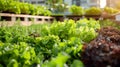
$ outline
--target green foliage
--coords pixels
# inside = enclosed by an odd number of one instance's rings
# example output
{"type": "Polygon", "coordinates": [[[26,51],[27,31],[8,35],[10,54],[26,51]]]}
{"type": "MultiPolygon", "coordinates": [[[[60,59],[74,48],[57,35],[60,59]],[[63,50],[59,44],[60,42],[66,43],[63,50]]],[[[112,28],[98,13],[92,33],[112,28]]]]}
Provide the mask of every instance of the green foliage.
{"type": "Polygon", "coordinates": [[[42,29],[43,32],[41,33],[44,34],[45,36],[50,34],[50,35],[56,35],[56,36],[59,36],[60,39],[61,39],[61,41],[68,39],[71,37],[74,36],[74,33],[75,33],[75,26],[76,26],[75,21],[71,20],[63,22],[53,23],[50,27],[45,27],[42,29]],[[44,31],[43,31],[44,30],[44,31]]]}
{"type": "MultiPolygon", "coordinates": [[[[70,39],[64,42],[60,42],[58,48],[59,46],[58,50],[63,51],[70,55],[72,57],[76,58],[80,57],[79,51],[80,52],[81,52],[82,46],[83,46],[81,42],[80,38],[72,37],[70,39]]],[[[71,57],[70,59],[72,59],[71,57]]]]}
{"type": "Polygon", "coordinates": [[[83,15],[84,13],[84,9],[82,7],[74,5],[72,5],[69,10],[73,15],[83,15]]]}
{"type": "Polygon", "coordinates": [[[11,33],[6,30],[4,29],[6,28],[0,28],[0,39],[2,42],[6,42],[10,41],[11,37],[10,39],[11,36],[11,33]]]}
{"type": "Polygon", "coordinates": [[[54,12],[58,13],[63,12],[68,9],[67,4],[61,3],[63,4],[60,3],[56,3],[58,4],[54,4],[52,8],[53,8],[54,12]]]}
{"type": "Polygon", "coordinates": [[[69,8],[69,12],[70,12],[74,15],[100,15],[105,12],[105,13],[109,14],[107,15],[119,13],[119,10],[111,7],[106,7],[103,9],[96,7],[92,7],[85,9],[84,9],[80,6],[73,5],[69,8]]]}
{"type": "Polygon", "coordinates": [[[20,6],[18,2],[14,2],[14,0],[11,4],[8,0],[7,4],[5,13],[6,12],[7,12],[19,14],[21,13],[20,7],[18,6],[20,6]]]}
{"type": "MultiPolygon", "coordinates": [[[[22,14],[30,14],[29,5],[28,3],[19,3],[20,9],[22,14]]],[[[31,8],[30,7],[30,9],[31,9],[31,8]]]]}
{"type": "Polygon", "coordinates": [[[13,58],[7,66],[8,67],[18,67],[18,62],[14,59],[13,58]]]}
{"type": "Polygon", "coordinates": [[[19,14],[20,12],[19,6],[18,2],[17,2],[13,0],[0,0],[0,12],[6,12],[15,13],[19,14]]]}
{"type": "Polygon", "coordinates": [[[59,3],[63,3],[63,0],[48,0],[48,3],[52,4],[59,3]]]}
{"type": "Polygon", "coordinates": [[[47,16],[51,15],[51,12],[47,9],[44,8],[46,7],[38,6],[26,3],[22,3],[18,1],[14,0],[0,0],[0,12],[9,13],[21,14],[25,14],[38,15],[43,15],[47,16]]]}
{"type": "Polygon", "coordinates": [[[9,43],[9,42],[11,43],[15,43],[19,42],[17,43],[22,42],[28,42],[28,40],[32,39],[28,36],[22,34],[24,34],[25,30],[25,28],[20,27],[18,27],[22,29],[13,28],[13,30],[11,27],[11,30],[7,30],[7,28],[3,27],[4,28],[0,28],[0,39],[2,42],[9,43]],[[11,32],[14,31],[16,32],[11,32]],[[20,32],[23,31],[24,31],[24,32],[20,32]]]}
{"type": "Polygon", "coordinates": [[[60,41],[58,36],[50,35],[49,36],[41,37],[37,37],[35,40],[35,45],[32,46],[35,47],[35,50],[38,55],[39,52],[43,54],[45,58],[53,56],[56,56],[57,53],[53,50],[57,49],[55,48],[59,43],[60,41]]]}
{"type": "Polygon", "coordinates": [[[67,4],[63,3],[63,0],[47,0],[47,3],[49,7],[52,11],[53,14],[60,14],[67,10],[68,9],[67,4]]]}
{"type": "Polygon", "coordinates": [[[77,27],[85,27],[86,26],[90,28],[94,28],[96,31],[96,29],[100,29],[99,21],[97,21],[91,18],[89,20],[85,18],[86,19],[84,19],[77,21],[77,25],[76,23],[77,27]]]}
{"type": "Polygon", "coordinates": [[[35,57],[36,57],[36,55],[33,47],[28,46],[26,43],[22,42],[21,43],[16,45],[17,44],[4,43],[0,43],[1,45],[0,50],[0,54],[1,52],[0,57],[1,57],[0,62],[2,62],[1,65],[3,65],[5,67],[18,67],[29,66],[35,63],[33,62],[35,57]]]}
{"type": "Polygon", "coordinates": [[[89,42],[94,39],[97,35],[96,31],[92,28],[86,27],[81,27],[77,30],[81,33],[79,33],[79,37],[81,38],[83,42],[89,42]],[[84,32],[83,33],[83,31],[84,31],[84,32]],[[88,34],[88,32],[89,32],[89,33],[88,34]],[[88,39],[88,37],[89,37],[89,38],[88,39]]]}
{"type": "Polygon", "coordinates": [[[82,20],[77,21],[77,25],[78,29],[77,30],[77,36],[81,38],[83,41],[84,42],[89,42],[97,36],[96,30],[99,29],[100,29],[100,25],[98,23],[100,22],[93,19],[87,20],[88,19],[84,19],[82,20]],[[88,32],[89,32],[89,33],[88,34],[88,32]],[[88,37],[89,37],[89,38],[88,39],[88,37]]]}
{"type": "Polygon", "coordinates": [[[88,42],[95,37],[96,37],[97,33],[96,35],[95,30],[100,29],[100,26],[98,21],[92,19],[88,20],[87,19],[83,19],[78,21],[77,22],[76,24],[75,21],[71,20],[65,21],[61,23],[62,22],[54,23],[49,27],[46,27],[46,26],[41,30],[43,31],[42,34],[43,35],[45,36],[50,34],[53,35],[59,36],[60,40],[62,41],[67,40],[72,37],[76,37],[76,36],[82,39],[83,40],[87,39],[89,40],[84,41],[87,42],[88,42]],[[83,37],[80,36],[83,36],[84,35],[87,37],[84,39],[83,37]],[[88,33],[88,35],[86,35],[87,33],[87,32],[91,32],[92,33],[88,33]],[[87,38],[88,37],[90,37],[90,39],[87,38]]]}
{"type": "Polygon", "coordinates": [[[69,67],[84,67],[83,63],[79,60],[74,60],[71,66],[69,67]]]}
{"type": "Polygon", "coordinates": [[[0,0],[0,12],[4,11],[5,9],[6,4],[4,0],[0,0]]]}
{"type": "Polygon", "coordinates": [[[4,26],[0,28],[0,66],[7,67],[5,66],[12,67],[28,67],[35,66],[38,64],[43,67],[66,67],[64,66],[76,67],[80,65],[82,67],[83,67],[83,65],[81,61],[77,61],[81,59],[81,53],[83,46],[84,43],[88,43],[97,36],[97,33],[95,31],[100,28],[99,22],[95,20],[91,19],[90,20],[84,19],[82,19],[78,21],[70,20],[66,20],[63,22],[55,22],[51,24],[34,25],[26,27],[17,25],[12,27],[4,27],[4,26]]]}
{"type": "Polygon", "coordinates": [[[42,67],[64,67],[64,65],[65,65],[67,60],[68,60],[70,56],[64,53],[63,54],[61,53],[60,52],[56,58],[52,58],[52,60],[48,62],[44,62],[46,63],[42,64],[42,67]]]}
{"type": "Polygon", "coordinates": [[[56,35],[60,37],[61,40],[68,39],[74,35],[75,31],[75,25],[76,27],[75,21],[71,20],[67,21],[66,21],[62,23],[60,22],[56,23],[51,25],[50,30],[50,34],[56,35]]]}
{"type": "Polygon", "coordinates": [[[105,7],[103,11],[107,13],[109,15],[110,14],[114,14],[119,13],[119,10],[118,10],[114,8],[109,7],[105,7]]]}
{"type": "Polygon", "coordinates": [[[110,26],[114,27],[118,29],[120,29],[120,24],[118,22],[109,20],[110,19],[105,19],[107,20],[101,20],[100,22],[100,26],[103,27],[110,26]]]}
{"type": "Polygon", "coordinates": [[[102,10],[100,8],[94,7],[92,7],[85,10],[85,15],[101,15],[102,14],[102,10]]]}

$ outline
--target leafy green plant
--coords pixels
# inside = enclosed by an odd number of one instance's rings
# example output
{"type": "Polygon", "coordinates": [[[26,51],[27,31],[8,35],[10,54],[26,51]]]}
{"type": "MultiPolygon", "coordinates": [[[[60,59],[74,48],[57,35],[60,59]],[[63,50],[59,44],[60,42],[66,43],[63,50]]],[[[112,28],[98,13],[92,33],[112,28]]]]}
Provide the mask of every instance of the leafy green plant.
{"type": "MultiPolygon", "coordinates": [[[[91,36],[91,39],[88,39],[88,41],[85,41],[85,42],[88,42],[95,37],[97,35],[96,33],[95,30],[99,29],[100,28],[99,22],[95,20],[91,19],[90,20],[87,20],[87,19],[82,19],[82,20],[77,21],[77,23],[75,23],[75,21],[72,20],[64,21],[63,23],[59,22],[58,23],[54,23],[50,27],[44,27],[42,30],[43,32],[42,32],[42,35],[49,35],[50,33],[51,35],[56,35],[56,36],[59,36],[59,37],[61,41],[68,40],[69,38],[77,36],[77,37],[81,37],[81,36],[85,35],[87,40],[87,37],[89,37],[90,35],[93,35],[91,36]],[[88,36],[86,36],[85,34],[86,34],[87,32],[91,32],[90,34],[88,33],[89,34],[88,36]],[[85,33],[85,30],[86,30],[86,33],[85,33]],[[94,37],[92,38],[92,37],[94,37]]],[[[84,38],[82,40],[84,40],[84,38]]]]}
{"type": "Polygon", "coordinates": [[[84,64],[79,60],[74,60],[71,66],[69,67],[84,67],[84,64]]]}
{"type": "MultiPolygon", "coordinates": [[[[49,8],[52,12],[54,14],[60,14],[64,12],[67,8],[67,4],[63,3],[63,0],[47,0],[47,2],[46,2],[49,8]]],[[[48,11],[47,10],[47,12],[48,12],[48,11]]]]}
{"type": "Polygon", "coordinates": [[[75,58],[81,57],[80,56],[79,52],[81,52],[82,48],[83,44],[82,46],[81,39],[80,38],[72,37],[70,39],[64,42],[60,42],[58,48],[59,46],[58,50],[66,52],[69,56],[70,55],[72,58],[69,58],[71,59],[74,60],[72,59],[74,57],[75,58]]]}
{"type": "Polygon", "coordinates": [[[100,29],[100,26],[99,21],[97,21],[91,18],[89,20],[85,18],[76,22],[78,23],[76,24],[78,28],[81,27],[85,27],[86,26],[90,28],[94,28],[96,31],[96,29],[100,29]]]}
{"type": "Polygon", "coordinates": [[[6,10],[6,5],[7,5],[5,1],[6,0],[0,0],[0,12],[2,12],[6,10]]]}
{"type": "Polygon", "coordinates": [[[119,10],[114,8],[109,7],[105,7],[103,11],[107,13],[108,15],[113,14],[119,13],[119,10]]]}
{"type": "Polygon", "coordinates": [[[96,30],[99,29],[100,29],[99,21],[97,21],[93,19],[87,20],[88,19],[85,19],[77,21],[77,27],[78,27],[76,35],[81,38],[82,41],[83,39],[83,42],[89,42],[97,36],[96,30]],[[89,32],[89,33],[88,34],[88,32],[89,32]],[[89,37],[89,38],[88,39],[88,37],[89,37]]]}
{"type": "Polygon", "coordinates": [[[120,29],[120,24],[118,22],[109,20],[110,19],[105,19],[107,20],[101,20],[100,22],[100,26],[103,27],[110,26],[114,27],[118,29],[120,29]]]}
{"type": "Polygon", "coordinates": [[[59,13],[61,13],[67,10],[68,9],[67,4],[63,3],[57,3],[53,5],[53,8],[54,12],[58,14],[59,13]]]}
{"type": "Polygon", "coordinates": [[[78,21],[70,20],[66,20],[63,22],[55,22],[51,24],[46,24],[27,26],[20,26],[19,24],[11,27],[4,27],[4,26],[0,28],[0,57],[3,59],[0,59],[0,65],[4,67],[8,66],[9,67],[27,67],[36,66],[38,65],[44,67],[49,66],[54,67],[58,66],[61,67],[68,66],[72,67],[76,66],[76,67],[80,65],[82,67],[84,66],[80,60],[81,58],[81,54],[83,46],[84,43],[88,43],[97,36],[96,30],[100,28],[99,22],[95,20],[91,19],[90,20],[84,19],[82,19],[78,21]]]}
{"type": "Polygon", "coordinates": [[[69,10],[73,15],[83,15],[84,13],[84,9],[82,7],[74,5],[72,5],[69,10]]]}
{"type": "Polygon", "coordinates": [[[19,5],[19,2],[12,2],[14,3],[10,3],[8,10],[8,12],[11,12],[16,14],[20,14],[21,13],[20,6],[22,5],[19,5]]]}
{"type": "Polygon", "coordinates": [[[73,34],[74,36],[75,29],[75,25],[76,27],[75,21],[71,20],[67,21],[66,21],[62,23],[61,22],[55,23],[54,23],[49,27],[51,28],[47,27],[46,27],[41,30],[45,30],[41,33],[43,34],[46,35],[50,35],[48,34],[59,36],[59,37],[61,40],[62,41],[65,39],[69,39],[69,36],[70,38],[73,34]]]}
{"type": "Polygon", "coordinates": [[[66,63],[66,62],[70,57],[70,56],[64,53],[59,53],[57,57],[56,58],[52,58],[52,60],[48,62],[44,62],[46,63],[42,64],[42,67],[58,67],[56,66],[60,67],[64,67],[66,63]]]}
{"type": "Polygon", "coordinates": [[[20,4],[20,9],[22,14],[29,14],[30,13],[29,8],[29,4],[25,3],[20,3],[19,6],[20,4]]]}
{"type": "Polygon", "coordinates": [[[51,50],[54,50],[55,46],[57,46],[58,45],[60,41],[58,36],[50,35],[49,36],[41,37],[37,37],[35,40],[35,45],[32,46],[36,48],[35,49],[36,53],[39,53],[39,50],[43,55],[44,53],[44,56],[45,58],[53,56],[57,56],[55,55],[58,54],[51,50]]]}
{"type": "Polygon", "coordinates": [[[94,7],[92,7],[85,10],[85,15],[101,15],[102,14],[102,10],[100,8],[94,7]]]}
{"type": "Polygon", "coordinates": [[[13,0],[1,0],[0,3],[0,11],[3,12],[15,13],[20,14],[19,3],[13,0]]]}
{"type": "Polygon", "coordinates": [[[51,15],[51,12],[45,7],[35,5],[26,3],[23,3],[16,0],[0,0],[0,12],[9,13],[21,14],[25,14],[38,15],[45,15],[46,16],[51,15]],[[45,8],[46,8],[46,9],[45,10],[45,8]]]}
{"type": "Polygon", "coordinates": [[[36,55],[34,50],[35,49],[31,47],[26,44],[27,43],[21,42],[20,45],[14,45],[16,44],[12,45],[8,43],[9,44],[5,43],[0,43],[0,58],[1,56],[0,62],[2,62],[1,65],[5,67],[20,67],[23,66],[21,67],[27,66],[27,67],[32,65],[33,64],[35,63],[33,62],[35,57],[36,57],[36,55]]]}
{"type": "Polygon", "coordinates": [[[29,4],[28,3],[29,10],[31,15],[35,15],[36,14],[35,10],[36,11],[35,5],[29,4]]]}

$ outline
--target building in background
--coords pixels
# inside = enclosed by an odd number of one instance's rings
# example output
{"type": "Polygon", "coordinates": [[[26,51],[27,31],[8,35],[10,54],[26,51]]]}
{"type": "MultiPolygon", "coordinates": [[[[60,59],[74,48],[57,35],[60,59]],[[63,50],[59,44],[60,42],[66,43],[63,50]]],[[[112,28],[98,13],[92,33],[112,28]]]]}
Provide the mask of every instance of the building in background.
{"type": "MultiPolygon", "coordinates": [[[[105,5],[106,7],[106,0],[63,0],[64,4],[65,3],[69,6],[73,5],[82,6],[84,8],[94,7],[92,6],[96,7],[102,7],[102,9],[105,5]]],[[[21,2],[25,2],[33,4],[46,6],[46,4],[47,0],[20,0],[21,2]]],[[[115,0],[107,0],[107,4],[108,6],[112,6],[114,5],[110,3],[113,3],[115,2],[115,0]]],[[[118,0],[116,0],[116,1],[117,1],[118,0]]]]}
{"type": "Polygon", "coordinates": [[[100,0],[87,0],[88,2],[87,1],[88,7],[100,7],[100,0]]]}
{"type": "Polygon", "coordinates": [[[107,0],[107,6],[110,7],[116,7],[116,5],[119,1],[120,2],[119,0],[107,0]]]}
{"type": "Polygon", "coordinates": [[[107,3],[107,0],[100,0],[100,8],[102,8],[106,7],[107,3]]]}
{"type": "Polygon", "coordinates": [[[100,7],[100,0],[64,0],[64,2],[70,6],[73,5],[81,6],[85,8],[94,7],[92,6],[96,7],[100,7]]]}
{"type": "Polygon", "coordinates": [[[45,6],[46,5],[46,1],[48,0],[21,0],[19,1],[29,3],[33,4],[45,6]]]}

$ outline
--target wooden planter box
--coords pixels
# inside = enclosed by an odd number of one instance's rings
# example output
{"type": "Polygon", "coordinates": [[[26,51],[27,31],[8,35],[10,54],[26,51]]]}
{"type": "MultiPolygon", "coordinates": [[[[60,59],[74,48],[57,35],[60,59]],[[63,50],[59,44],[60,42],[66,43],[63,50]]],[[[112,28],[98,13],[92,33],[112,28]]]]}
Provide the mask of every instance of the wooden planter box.
{"type": "Polygon", "coordinates": [[[58,21],[64,21],[64,19],[71,19],[76,21],[84,17],[81,15],[64,15],[66,16],[62,15],[52,15],[52,17],[53,17],[58,21]]]}
{"type": "Polygon", "coordinates": [[[21,25],[25,25],[28,26],[34,23],[34,24],[38,24],[46,22],[52,22],[54,18],[53,17],[43,16],[39,16],[27,15],[13,14],[4,13],[0,13],[1,20],[0,18],[1,21],[0,22],[3,22],[4,19],[6,23],[7,22],[9,26],[15,25],[13,24],[15,23],[19,20],[21,21],[19,21],[21,25]]]}
{"type": "MultiPolygon", "coordinates": [[[[103,19],[107,19],[116,20],[118,15],[120,15],[120,13],[110,14],[104,13],[101,15],[103,19]]],[[[118,18],[118,20],[119,20],[119,19],[118,18]]]]}
{"type": "Polygon", "coordinates": [[[99,20],[101,17],[101,15],[66,15],[65,17],[62,15],[57,15],[59,16],[55,15],[52,15],[52,17],[53,17],[58,21],[64,21],[64,19],[67,19],[65,18],[70,19],[71,19],[76,21],[82,18],[87,18],[88,19],[92,18],[96,20],[99,20]]]}
{"type": "Polygon", "coordinates": [[[101,17],[101,15],[84,15],[84,17],[88,19],[92,18],[96,20],[99,20],[101,17]]]}

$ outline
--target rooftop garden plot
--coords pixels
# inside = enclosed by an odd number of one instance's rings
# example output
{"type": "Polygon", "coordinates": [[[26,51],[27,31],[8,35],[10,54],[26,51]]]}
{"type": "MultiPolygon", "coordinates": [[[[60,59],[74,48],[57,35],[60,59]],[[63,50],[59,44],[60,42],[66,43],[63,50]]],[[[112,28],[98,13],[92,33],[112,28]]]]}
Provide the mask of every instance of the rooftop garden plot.
{"type": "Polygon", "coordinates": [[[43,15],[47,16],[51,15],[51,13],[47,8],[43,6],[39,6],[27,3],[20,2],[15,0],[0,0],[0,12],[3,13],[9,13],[20,14],[24,14],[37,15],[43,15]]]}
{"type": "Polygon", "coordinates": [[[0,59],[0,65],[4,67],[26,67],[30,67],[39,65],[43,67],[57,67],[55,66],[63,67],[68,66],[72,67],[77,66],[81,66],[83,67],[83,64],[81,60],[80,61],[81,56],[82,48],[85,43],[88,43],[95,38],[99,34],[95,31],[98,29],[100,29],[100,27],[99,22],[92,19],[91,20],[83,19],[84,20],[80,20],[75,23],[75,21],[73,20],[67,20],[63,22],[55,22],[51,24],[36,25],[28,26],[21,26],[17,25],[10,27],[6,27],[2,26],[0,29],[0,57],[3,59],[0,59]]]}

